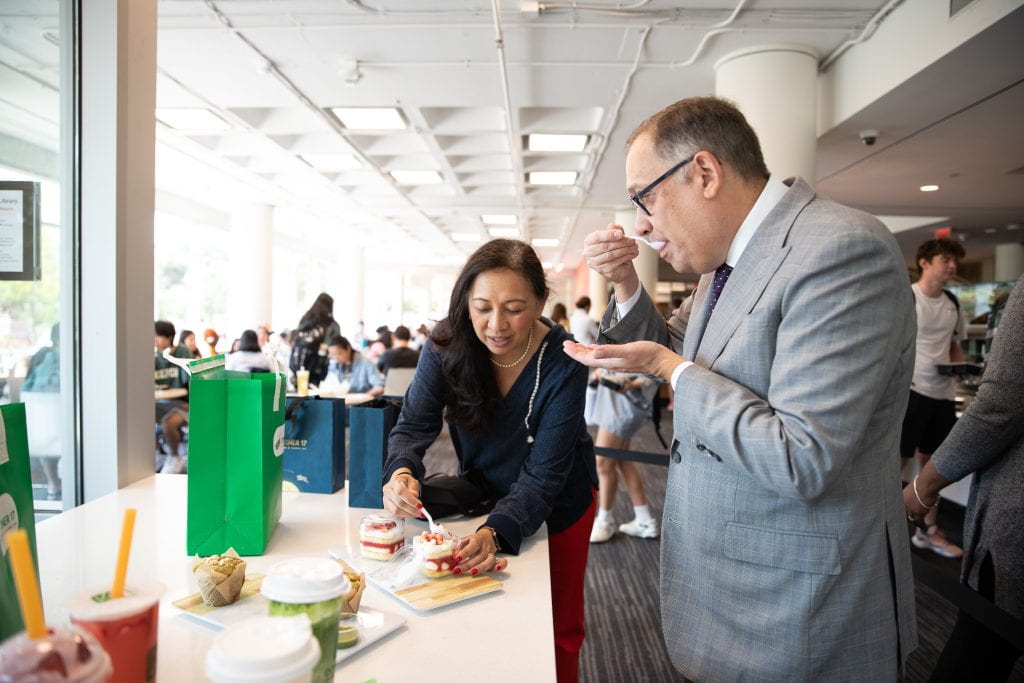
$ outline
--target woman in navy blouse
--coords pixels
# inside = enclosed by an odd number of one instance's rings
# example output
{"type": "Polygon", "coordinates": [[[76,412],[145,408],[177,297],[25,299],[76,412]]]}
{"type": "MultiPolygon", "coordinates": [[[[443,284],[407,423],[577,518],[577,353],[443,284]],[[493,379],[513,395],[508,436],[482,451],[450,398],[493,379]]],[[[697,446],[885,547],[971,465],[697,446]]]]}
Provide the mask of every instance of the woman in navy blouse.
{"type": "Polygon", "coordinates": [[[540,261],[528,243],[498,238],[484,245],[469,258],[453,289],[447,318],[439,322],[422,351],[414,380],[407,393],[400,418],[389,438],[383,504],[394,515],[420,517],[419,489],[424,474],[423,455],[441,430],[443,420],[448,422],[463,473],[470,470],[482,479],[496,505],[484,524],[465,540],[455,572],[475,574],[506,566],[499,553],[517,554],[524,539],[548,523],[552,602],[558,681],[577,681],[578,654],[584,638],[584,578],[597,481],[593,445],[585,426],[583,412],[588,370],[560,351],[568,332],[540,316],[549,293],[540,261]]]}

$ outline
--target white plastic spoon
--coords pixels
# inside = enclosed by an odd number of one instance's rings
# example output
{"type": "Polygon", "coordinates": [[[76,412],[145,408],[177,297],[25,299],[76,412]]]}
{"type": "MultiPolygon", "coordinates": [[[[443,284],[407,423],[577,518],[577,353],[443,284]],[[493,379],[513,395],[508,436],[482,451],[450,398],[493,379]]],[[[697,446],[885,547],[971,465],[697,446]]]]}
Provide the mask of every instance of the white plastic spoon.
{"type": "Polygon", "coordinates": [[[643,237],[638,235],[631,235],[630,238],[643,243],[659,252],[666,243],[665,241],[650,241],[643,237]]]}

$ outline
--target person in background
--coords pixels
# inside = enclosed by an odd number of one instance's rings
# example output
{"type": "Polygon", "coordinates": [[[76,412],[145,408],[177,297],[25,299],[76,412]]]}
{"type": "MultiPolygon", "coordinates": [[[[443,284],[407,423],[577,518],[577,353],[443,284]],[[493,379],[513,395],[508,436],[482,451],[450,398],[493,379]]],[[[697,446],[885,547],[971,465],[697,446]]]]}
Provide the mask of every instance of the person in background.
{"type": "Polygon", "coordinates": [[[366,352],[367,357],[372,363],[377,363],[383,354],[393,346],[393,336],[388,326],[384,325],[376,328],[377,337],[370,345],[366,352]]]}
{"type": "Polygon", "coordinates": [[[393,333],[393,346],[382,354],[377,364],[378,370],[386,376],[387,372],[390,368],[415,368],[419,358],[419,352],[410,348],[411,332],[405,325],[399,325],[393,333]]]}
{"type": "Polygon", "coordinates": [[[271,336],[273,332],[268,324],[262,324],[256,329],[257,343],[261,351],[268,354],[273,353],[270,344],[271,336]]]}
{"type": "MultiPolygon", "coordinates": [[[[498,553],[518,554],[522,541],[547,523],[556,671],[559,683],[577,682],[578,656],[584,637],[584,581],[597,480],[592,443],[583,420],[583,397],[588,372],[558,351],[568,333],[542,316],[548,289],[540,259],[526,242],[498,238],[483,245],[470,256],[453,286],[447,317],[440,321],[423,349],[415,377],[407,393],[398,422],[390,434],[384,477],[384,507],[395,516],[419,517],[424,454],[447,421],[460,461],[460,472],[476,472],[488,498],[497,502],[484,524],[463,538],[457,550],[455,573],[475,574],[504,568],[508,561],[498,553]]],[[[496,614],[495,634],[505,626],[496,614]]]]}
{"type": "Polygon", "coordinates": [[[328,340],[328,354],[330,361],[326,377],[319,385],[321,393],[335,393],[342,394],[357,393],[375,396],[381,395],[384,390],[384,378],[373,364],[362,354],[354,349],[346,338],[339,335],[328,340]]]}
{"type": "Polygon", "coordinates": [[[189,354],[194,359],[200,359],[202,355],[197,346],[194,332],[183,328],[178,337],[178,350],[180,353],[183,349],[182,357],[186,357],[185,353],[189,354]]]}
{"type": "Polygon", "coordinates": [[[271,372],[271,362],[267,355],[262,351],[258,341],[259,337],[256,331],[250,330],[244,330],[240,338],[238,349],[228,355],[225,364],[225,369],[249,372],[271,372]]]}
{"type": "MultiPolygon", "coordinates": [[[[917,251],[916,264],[921,278],[912,287],[915,298],[917,328],[915,364],[907,408],[903,419],[900,446],[901,466],[905,480],[909,478],[906,472],[916,451],[921,468],[926,464],[934,451],[944,440],[956,422],[955,409],[956,385],[953,375],[940,375],[937,365],[964,362],[959,340],[963,338],[964,323],[955,296],[944,288],[956,275],[958,261],[966,255],[960,244],[946,237],[922,242],[917,251]]],[[[926,530],[916,529],[911,540],[916,547],[929,549],[942,557],[957,558],[962,557],[962,550],[947,539],[937,525],[937,507],[928,512],[926,530]]]]}
{"type": "MultiPolygon", "coordinates": [[[[974,473],[964,524],[964,552],[960,581],[1018,620],[1024,619],[1024,545],[1020,531],[1024,528],[1024,507],[1021,494],[1024,489],[1024,363],[1024,277],[1018,280],[1004,307],[998,335],[994,338],[977,394],[940,446],[902,494],[908,516],[920,527],[928,525],[928,517],[938,503],[941,488],[974,473]]],[[[961,609],[953,630],[932,674],[931,681],[1006,681],[1022,651],[961,609]]]]}
{"type": "Polygon", "coordinates": [[[699,681],[766,680],[776,681],[895,680],[917,641],[913,576],[899,476],[899,426],[914,365],[914,304],[901,251],[891,231],[875,217],[824,198],[800,178],[782,179],[768,172],[756,133],[734,104],[718,97],[691,97],[672,104],[642,122],[628,138],[625,176],[638,236],[665,243],[658,253],[676,272],[701,274],[698,290],[667,321],[642,286],[633,263],[641,247],[615,224],[584,239],[583,255],[590,267],[613,283],[614,293],[601,321],[600,346],[564,343],[566,353],[592,367],[655,375],[672,384],[677,396],[661,534],[661,617],[666,647],[673,664],[686,678],[699,681]]]}
{"type": "Polygon", "coordinates": [[[218,333],[213,328],[206,328],[203,333],[203,339],[206,346],[204,352],[207,358],[218,354],[217,348],[216,348],[220,338],[218,333]]]}
{"type": "Polygon", "coordinates": [[[333,299],[327,293],[321,293],[302,317],[297,328],[290,334],[291,348],[288,365],[293,378],[298,371],[304,369],[309,371],[309,384],[316,387],[326,375],[329,362],[327,346],[328,340],[340,335],[340,327],[333,317],[333,299]]]}
{"type": "Polygon", "coordinates": [[[574,337],[579,343],[587,345],[595,344],[597,340],[598,330],[598,323],[590,318],[591,300],[588,296],[583,296],[576,300],[574,311],[570,323],[570,329],[574,337]]]}
{"type": "Polygon", "coordinates": [[[570,328],[570,322],[567,314],[567,310],[564,304],[558,302],[553,305],[550,317],[551,321],[556,324],[560,325],[568,331],[570,328]]]}
{"type": "Polygon", "coordinates": [[[60,391],[59,338],[59,323],[55,323],[51,328],[50,336],[51,344],[38,350],[28,361],[26,376],[21,388],[22,392],[37,392],[54,393],[60,391]]]}
{"type": "Polygon", "coordinates": [[[184,461],[178,452],[181,441],[181,429],[188,421],[188,404],[187,400],[188,376],[186,371],[167,359],[167,355],[192,360],[191,354],[183,347],[174,347],[175,327],[170,321],[158,320],[155,324],[154,344],[155,348],[154,367],[154,383],[156,390],[185,389],[184,397],[178,398],[156,400],[156,422],[160,424],[163,435],[167,459],[161,471],[167,473],[181,472],[180,468],[184,461]]]}
{"type": "Polygon", "coordinates": [[[285,329],[277,335],[276,342],[272,336],[271,341],[271,345],[274,351],[274,355],[278,362],[279,368],[287,368],[291,350],[291,334],[289,330],[285,329]]]}
{"type": "MultiPolygon", "coordinates": [[[[594,445],[598,448],[628,450],[631,439],[651,417],[654,400],[658,390],[658,382],[642,375],[596,370],[592,375],[598,384],[587,423],[599,426],[594,445]]],[[[596,461],[599,480],[599,506],[590,537],[590,543],[602,543],[611,539],[616,531],[639,538],[653,539],[659,536],[658,522],[648,507],[640,474],[635,464],[628,460],[597,455],[596,461]],[[634,511],[633,521],[616,525],[610,514],[615,501],[619,474],[625,483],[634,511]]]]}
{"type": "Polygon", "coordinates": [[[415,339],[411,342],[410,347],[421,351],[429,336],[430,330],[425,324],[421,324],[417,329],[415,339]]]}
{"type": "MultiPolygon", "coordinates": [[[[31,445],[34,440],[50,447],[56,453],[60,452],[60,436],[56,432],[58,425],[47,419],[47,408],[59,409],[59,397],[55,396],[60,390],[59,323],[55,323],[51,328],[50,340],[52,344],[38,350],[28,361],[26,376],[21,388],[21,401],[25,403],[31,445]],[[33,422],[30,412],[38,409],[42,412],[36,416],[43,419],[33,422]],[[33,432],[33,425],[44,426],[48,431],[44,433],[33,432]],[[37,403],[37,394],[47,394],[41,400],[37,403]]],[[[44,453],[32,452],[33,459],[39,459],[47,485],[47,500],[55,500],[60,498],[60,475],[58,469],[59,456],[52,455],[47,448],[44,453]]]]}
{"type": "Polygon", "coordinates": [[[365,349],[368,345],[369,342],[366,337],[365,332],[365,323],[361,319],[357,324],[357,329],[351,340],[352,346],[358,350],[365,349]]]}
{"type": "Polygon", "coordinates": [[[232,342],[230,347],[229,354],[233,354],[238,351],[240,346],[241,340],[240,338],[235,338],[232,342]]]}

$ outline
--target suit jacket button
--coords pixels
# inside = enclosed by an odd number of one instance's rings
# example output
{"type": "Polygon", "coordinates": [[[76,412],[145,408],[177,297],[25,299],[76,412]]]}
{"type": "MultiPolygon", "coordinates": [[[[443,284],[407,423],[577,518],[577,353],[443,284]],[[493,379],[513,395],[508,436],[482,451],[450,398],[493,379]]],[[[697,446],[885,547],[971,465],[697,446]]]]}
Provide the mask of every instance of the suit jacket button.
{"type": "Polygon", "coordinates": [[[677,464],[681,462],[681,455],[677,452],[672,452],[671,457],[672,461],[677,464]]]}
{"type": "Polygon", "coordinates": [[[706,446],[701,443],[696,444],[696,449],[702,452],[703,452],[707,450],[706,446]]]}

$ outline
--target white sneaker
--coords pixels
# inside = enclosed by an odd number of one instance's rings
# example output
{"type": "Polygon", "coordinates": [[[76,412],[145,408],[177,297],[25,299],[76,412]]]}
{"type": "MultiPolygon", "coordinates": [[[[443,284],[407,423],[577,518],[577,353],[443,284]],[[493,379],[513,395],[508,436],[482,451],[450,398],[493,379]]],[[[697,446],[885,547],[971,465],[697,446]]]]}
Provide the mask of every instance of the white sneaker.
{"type": "Polygon", "coordinates": [[[953,559],[957,559],[963,556],[963,550],[945,538],[944,534],[936,528],[932,527],[935,530],[928,533],[923,532],[920,528],[916,529],[910,541],[917,547],[923,549],[929,549],[942,557],[953,559]]]}
{"type": "Polygon", "coordinates": [[[616,531],[616,524],[610,519],[602,521],[595,519],[590,538],[590,543],[601,543],[609,541],[614,535],[616,531]]]}
{"type": "Polygon", "coordinates": [[[618,530],[623,533],[634,537],[651,539],[658,538],[659,534],[659,528],[657,519],[652,518],[644,522],[640,522],[635,519],[630,522],[619,525],[618,530]]]}

